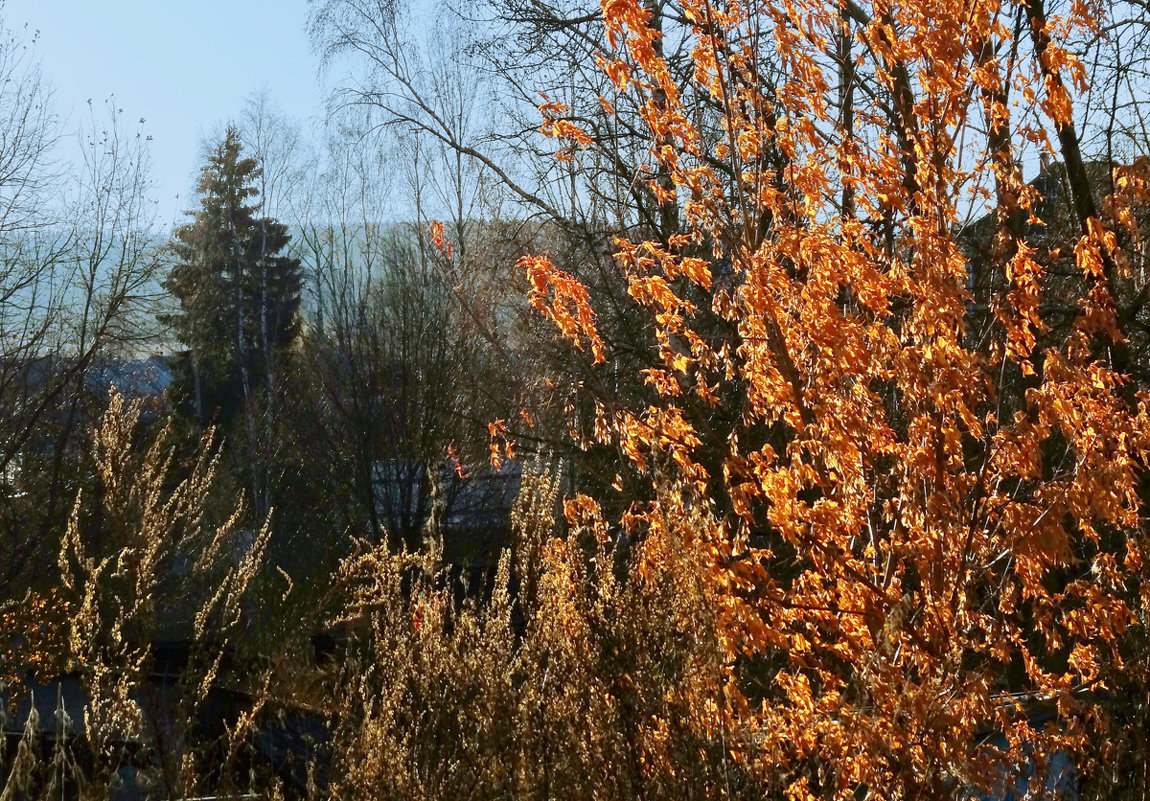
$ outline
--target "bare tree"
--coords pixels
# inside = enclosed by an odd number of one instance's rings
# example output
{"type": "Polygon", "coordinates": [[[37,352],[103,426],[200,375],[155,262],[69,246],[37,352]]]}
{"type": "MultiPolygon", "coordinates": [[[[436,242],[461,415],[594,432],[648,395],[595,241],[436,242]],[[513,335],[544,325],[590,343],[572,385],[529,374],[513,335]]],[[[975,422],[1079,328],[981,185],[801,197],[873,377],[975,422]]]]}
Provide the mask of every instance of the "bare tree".
{"type": "MultiPolygon", "coordinates": [[[[13,226],[2,239],[5,290],[0,298],[0,319],[4,324],[3,352],[0,356],[0,397],[6,423],[0,433],[0,469],[5,477],[0,495],[3,510],[0,538],[5,573],[34,576],[27,563],[50,558],[51,533],[70,510],[78,483],[84,481],[82,439],[111,377],[99,371],[109,359],[136,359],[154,338],[150,313],[158,293],[148,155],[143,133],[127,129],[120,111],[110,101],[105,120],[93,115],[80,132],[82,160],[69,180],[42,170],[42,158],[23,162],[27,172],[11,172],[13,183],[27,179],[28,187],[12,186],[11,196],[38,195],[39,206],[25,214],[11,203],[13,226]]],[[[28,129],[32,142],[48,143],[44,129],[28,129]]]]}
{"type": "Polygon", "coordinates": [[[352,514],[363,522],[372,537],[384,529],[410,544],[415,542],[430,506],[430,487],[424,479],[428,464],[440,463],[468,354],[452,314],[450,288],[428,254],[425,239],[405,226],[387,222],[391,184],[385,176],[394,162],[356,133],[334,137],[327,148],[328,167],[322,173],[323,192],[317,192],[311,218],[301,229],[313,271],[317,324],[308,340],[312,382],[317,388],[314,431],[321,433],[358,511],[352,514]]]}
{"type": "Polygon", "coordinates": [[[260,163],[261,173],[257,181],[264,213],[269,216],[279,218],[287,215],[295,197],[304,185],[309,162],[309,143],[300,124],[288,116],[277,104],[267,87],[249,95],[236,122],[245,151],[260,163]]]}

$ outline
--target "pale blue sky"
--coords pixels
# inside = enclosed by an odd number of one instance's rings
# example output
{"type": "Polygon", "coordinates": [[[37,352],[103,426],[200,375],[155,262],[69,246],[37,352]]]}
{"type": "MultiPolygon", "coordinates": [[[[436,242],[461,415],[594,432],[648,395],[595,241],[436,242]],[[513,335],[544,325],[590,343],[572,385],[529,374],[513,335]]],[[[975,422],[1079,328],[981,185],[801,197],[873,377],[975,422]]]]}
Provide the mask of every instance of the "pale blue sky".
{"type": "Polygon", "coordinates": [[[317,78],[318,58],[312,54],[306,33],[307,1],[301,0],[6,0],[0,8],[6,27],[16,30],[27,23],[29,32],[39,30],[38,53],[44,73],[56,90],[56,106],[73,131],[90,114],[86,101],[90,98],[102,120],[104,99],[114,94],[128,124],[145,117],[144,132],[152,137],[151,148],[160,219],[165,224],[186,206],[196,176],[200,138],[241,111],[245,97],[265,86],[286,114],[303,120],[320,112],[324,95],[317,78]]]}

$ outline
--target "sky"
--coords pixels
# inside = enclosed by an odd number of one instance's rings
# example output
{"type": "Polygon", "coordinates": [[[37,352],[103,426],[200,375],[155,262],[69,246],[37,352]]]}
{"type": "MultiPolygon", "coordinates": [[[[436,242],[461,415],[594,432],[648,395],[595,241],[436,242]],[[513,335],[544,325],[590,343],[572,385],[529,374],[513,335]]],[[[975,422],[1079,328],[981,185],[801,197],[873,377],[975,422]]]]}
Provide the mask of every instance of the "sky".
{"type": "Polygon", "coordinates": [[[160,224],[170,223],[188,206],[198,170],[201,140],[240,112],[246,97],[263,88],[286,114],[302,121],[320,113],[325,95],[318,78],[319,58],[312,53],[306,30],[308,8],[306,0],[109,0],[0,0],[4,27],[39,35],[35,47],[43,72],[55,90],[55,107],[66,120],[69,133],[60,157],[71,158],[79,124],[89,118],[89,98],[100,122],[107,118],[103,102],[113,95],[131,132],[143,117],[143,133],[149,136],[160,224]]]}

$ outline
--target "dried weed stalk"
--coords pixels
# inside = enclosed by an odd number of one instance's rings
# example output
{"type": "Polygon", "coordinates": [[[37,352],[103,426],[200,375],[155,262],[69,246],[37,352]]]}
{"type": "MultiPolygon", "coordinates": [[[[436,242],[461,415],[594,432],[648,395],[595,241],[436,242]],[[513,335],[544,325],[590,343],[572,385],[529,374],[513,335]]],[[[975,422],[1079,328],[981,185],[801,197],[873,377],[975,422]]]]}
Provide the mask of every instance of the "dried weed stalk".
{"type": "Polygon", "coordinates": [[[337,579],[348,597],[340,620],[353,637],[334,688],[331,797],[365,799],[517,798],[551,799],[718,798],[758,795],[759,788],[737,766],[732,754],[747,745],[724,727],[726,703],[712,601],[702,581],[696,540],[706,508],[692,504],[669,486],[665,508],[678,510],[663,526],[631,542],[608,530],[592,503],[567,503],[567,534],[557,536],[558,477],[548,470],[528,471],[514,516],[516,548],[503,554],[486,595],[473,591],[463,598],[451,571],[430,556],[372,548],[344,562],[337,579]]]}
{"type": "MultiPolygon", "coordinates": [[[[93,513],[77,497],[58,556],[59,582],[52,606],[35,595],[9,610],[14,623],[29,632],[62,630],[63,654],[45,655],[35,650],[45,644],[44,637],[23,638],[10,656],[17,664],[55,666],[78,681],[84,700],[81,720],[68,720],[63,706],[52,730],[51,758],[44,760],[35,704],[27,715],[25,733],[0,778],[3,798],[62,797],[105,798],[121,784],[128,770],[136,786],[162,797],[192,796],[200,779],[199,757],[191,747],[198,709],[207,696],[241,620],[241,601],[260,568],[270,531],[267,525],[253,537],[238,529],[242,503],[219,525],[209,525],[207,508],[220,457],[211,430],[203,436],[196,459],[177,473],[170,423],[141,451],[133,445],[140,425],[141,404],[114,394],[93,436],[92,459],[102,495],[93,513]],[[153,644],[166,637],[186,641],[193,658],[176,692],[156,682],[153,644]]],[[[13,702],[19,698],[15,672],[6,677],[13,702]]]]}

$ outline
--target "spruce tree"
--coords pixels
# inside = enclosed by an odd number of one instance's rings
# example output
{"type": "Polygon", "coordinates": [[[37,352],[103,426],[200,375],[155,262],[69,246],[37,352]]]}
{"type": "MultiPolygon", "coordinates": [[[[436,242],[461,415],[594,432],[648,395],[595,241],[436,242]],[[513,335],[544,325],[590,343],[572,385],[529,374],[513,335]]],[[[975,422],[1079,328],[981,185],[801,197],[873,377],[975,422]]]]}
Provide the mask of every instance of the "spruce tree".
{"type": "Polygon", "coordinates": [[[164,285],[179,302],[179,310],[164,318],[190,353],[189,395],[200,421],[216,412],[226,422],[256,391],[273,388],[275,366],[297,332],[300,297],[299,261],[280,254],[290,241],[286,226],[270,218],[258,216],[261,206],[255,184],[261,172],[256,159],[242,157],[239,133],[230,127],[203,167],[198,188],[200,208],[189,213],[193,220],[175,231],[172,246],[176,261],[164,285]]]}

